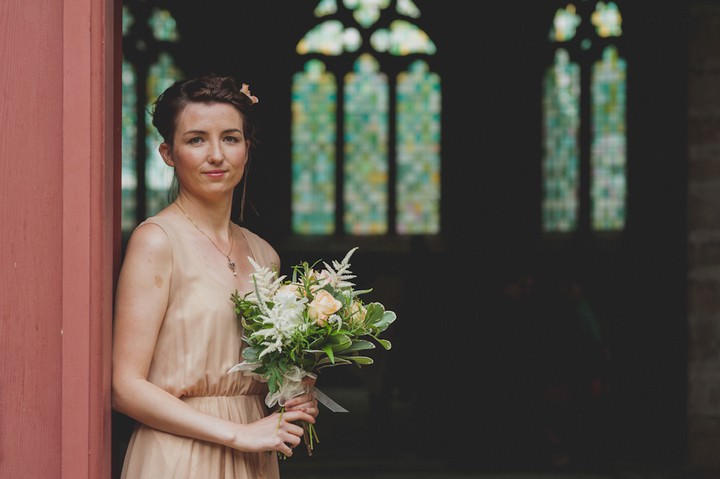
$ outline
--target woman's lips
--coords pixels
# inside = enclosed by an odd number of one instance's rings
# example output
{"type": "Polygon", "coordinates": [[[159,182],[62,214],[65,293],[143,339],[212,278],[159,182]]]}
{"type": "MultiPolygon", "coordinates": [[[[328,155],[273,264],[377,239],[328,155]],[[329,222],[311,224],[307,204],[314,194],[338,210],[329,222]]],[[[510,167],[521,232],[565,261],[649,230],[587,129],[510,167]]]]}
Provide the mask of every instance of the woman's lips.
{"type": "Polygon", "coordinates": [[[221,177],[226,173],[225,170],[214,170],[210,171],[203,172],[204,176],[205,175],[212,178],[217,178],[221,177]]]}

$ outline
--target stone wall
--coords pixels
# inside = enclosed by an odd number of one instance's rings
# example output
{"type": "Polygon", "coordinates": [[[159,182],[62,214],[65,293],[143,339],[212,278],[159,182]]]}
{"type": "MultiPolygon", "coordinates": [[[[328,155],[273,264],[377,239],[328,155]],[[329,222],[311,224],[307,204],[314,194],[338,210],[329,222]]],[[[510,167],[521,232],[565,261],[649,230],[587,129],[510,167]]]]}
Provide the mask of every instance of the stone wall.
{"type": "Polygon", "coordinates": [[[691,469],[703,472],[720,472],[720,1],[694,1],[690,9],[689,23],[688,114],[688,209],[688,326],[689,330],[688,385],[688,463],[691,469]]]}

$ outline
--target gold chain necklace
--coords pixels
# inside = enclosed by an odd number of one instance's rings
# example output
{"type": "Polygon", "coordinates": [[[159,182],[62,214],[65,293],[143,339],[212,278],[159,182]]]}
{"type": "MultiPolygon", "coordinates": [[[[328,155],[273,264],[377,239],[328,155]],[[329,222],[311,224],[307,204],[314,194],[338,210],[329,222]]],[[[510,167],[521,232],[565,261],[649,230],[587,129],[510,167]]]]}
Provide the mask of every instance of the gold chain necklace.
{"type": "Polygon", "coordinates": [[[176,202],[175,204],[180,211],[201,234],[206,237],[215,248],[219,252],[227,259],[227,266],[234,276],[237,276],[236,268],[236,264],[230,257],[233,247],[234,242],[233,239],[232,231],[229,231],[230,244],[230,248],[228,252],[224,253],[215,243],[208,234],[207,234],[201,229],[197,225],[181,206],[176,202]]]}

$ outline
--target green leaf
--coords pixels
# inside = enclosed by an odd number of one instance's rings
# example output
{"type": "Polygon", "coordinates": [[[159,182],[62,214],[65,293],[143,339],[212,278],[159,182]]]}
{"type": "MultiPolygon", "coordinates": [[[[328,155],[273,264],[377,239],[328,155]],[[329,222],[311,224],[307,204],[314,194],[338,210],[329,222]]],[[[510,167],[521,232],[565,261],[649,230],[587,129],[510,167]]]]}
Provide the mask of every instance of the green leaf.
{"type": "Polygon", "coordinates": [[[353,340],[351,345],[347,348],[341,351],[344,353],[371,349],[375,349],[375,344],[370,341],[364,340],[353,340]]]}
{"type": "Polygon", "coordinates": [[[390,324],[396,320],[396,313],[392,311],[384,311],[380,320],[374,323],[373,326],[376,328],[377,332],[381,332],[385,330],[390,324]]]}
{"type": "Polygon", "coordinates": [[[322,348],[331,363],[334,363],[334,352],[332,347],[330,346],[325,346],[322,348]]]}
{"type": "Polygon", "coordinates": [[[350,337],[344,334],[333,334],[328,338],[326,346],[331,346],[334,351],[341,351],[345,349],[349,348],[352,343],[350,337]]]}
{"type": "Polygon", "coordinates": [[[352,364],[352,362],[344,357],[337,356],[334,358],[334,362],[332,362],[326,357],[321,359],[317,364],[318,369],[348,364],[352,364]]]}
{"type": "Polygon", "coordinates": [[[361,365],[369,365],[374,363],[373,359],[369,357],[363,356],[350,356],[346,358],[352,361],[356,364],[360,366],[361,365]]]}
{"type": "Polygon", "coordinates": [[[254,347],[250,346],[251,347],[246,347],[242,352],[242,357],[250,362],[255,362],[259,360],[259,355],[260,351],[259,348],[254,347]]]}
{"type": "Polygon", "coordinates": [[[379,344],[386,350],[390,350],[392,345],[391,346],[391,342],[385,339],[376,338],[379,344]]]}
{"type": "Polygon", "coordinates": [[[382,318],[384,311],[384,307],[381,303],[374,302],[366,305],[366,315],[364,321],[365,324],[370,325],[374,324],[382,318]]]}

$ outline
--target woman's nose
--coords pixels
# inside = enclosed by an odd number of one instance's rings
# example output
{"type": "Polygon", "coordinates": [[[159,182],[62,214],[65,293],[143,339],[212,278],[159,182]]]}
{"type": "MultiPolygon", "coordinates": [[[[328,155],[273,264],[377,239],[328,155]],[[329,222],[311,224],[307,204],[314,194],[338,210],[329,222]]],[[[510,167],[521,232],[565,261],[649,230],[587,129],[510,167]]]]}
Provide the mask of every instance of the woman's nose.
{"type": "Polygon", "coordinates": [[[208,161],[212,163],[221,163],[224,159],[224,153],[220,141],[214,142],[210,142],[210,148],[208,154],[208,161]]]}

